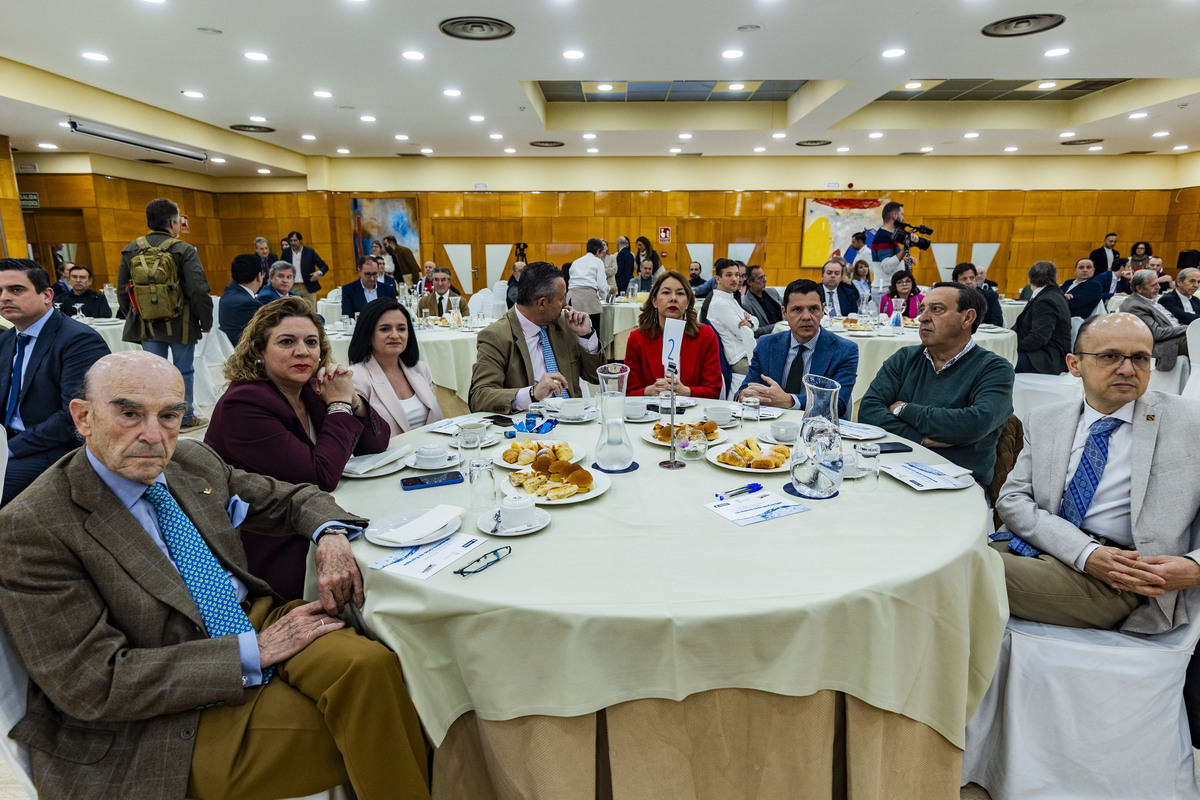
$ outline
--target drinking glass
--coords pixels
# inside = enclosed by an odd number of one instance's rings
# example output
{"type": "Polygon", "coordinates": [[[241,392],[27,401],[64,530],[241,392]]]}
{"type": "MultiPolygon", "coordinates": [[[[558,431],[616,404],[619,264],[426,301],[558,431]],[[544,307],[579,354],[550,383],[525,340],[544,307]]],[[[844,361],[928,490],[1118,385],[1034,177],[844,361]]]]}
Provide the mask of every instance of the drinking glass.
{"type": "Polygon", "coordinates": [[[485,319],[484,312],[480,311],[474,315],[474,325],[476,329],[481,329],[485,327],[485,319]]]}
{"type": "Polygon", "coordinates": [[[351,318],[347,315],[343,315],[340,320],[340,330],[343,332],[347,332],[351,330],[351,318]]]}
{"type": "Polygon", "coordinates": [[[878,487],[880,462],[879,457],[880,449],[878,444],[862,443],[855,446],[859,476],[854,482],[858,490],[868,492],[873,491],[878,487]]]}
{"type": "Polygon", "coordinates": [[[743,424],[752,421],[757,424],[761,422],[761,400],[756,396],[744,396],[741,401],[743,407],[742,414],[743,424]]]}
{"type": "Polygon", "coordinates": [[[421,310],[421,325],[422,329],[429,330],[431,329],[431,323],[430,310],[426,308],[421,310]]]}
{"type": "Polygon", "coordinates": [[[498,505],[497,500],[494,467],[492,460],[485,458],[472,458],[469,463],[467,472],[470,488],[470,496],[471,508],[484,511],[494,508],[498,505]]]}
{"type": "Polygon", "coordinates": [[[671,392],[667,391],[663,391],[658,394],[659,420],[662,425],[667,426],[671,425],[671,415],[673,398],[671,392]]]}
{"type": "Polygon", "coordinates": [[[469,430],[463,427],[456,436],[456,439],[460,457],[462,464],[469,465],[470,461],[480,457],[483,435],[482,431],[478,430],[469,430]]]}

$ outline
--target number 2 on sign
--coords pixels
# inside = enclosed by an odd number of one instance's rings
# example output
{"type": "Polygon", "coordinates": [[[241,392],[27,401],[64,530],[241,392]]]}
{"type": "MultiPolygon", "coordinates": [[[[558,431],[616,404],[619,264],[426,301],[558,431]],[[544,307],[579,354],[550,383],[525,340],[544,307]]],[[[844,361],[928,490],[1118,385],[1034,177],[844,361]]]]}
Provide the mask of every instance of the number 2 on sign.
{"type": "Polygon", "coordinates": [[[664,369],[670,364],[674,364],[678,370],[680,366],[679,354],[685,330],[684,320],[668,319],[664,323],[662,352],[664,369]]]}

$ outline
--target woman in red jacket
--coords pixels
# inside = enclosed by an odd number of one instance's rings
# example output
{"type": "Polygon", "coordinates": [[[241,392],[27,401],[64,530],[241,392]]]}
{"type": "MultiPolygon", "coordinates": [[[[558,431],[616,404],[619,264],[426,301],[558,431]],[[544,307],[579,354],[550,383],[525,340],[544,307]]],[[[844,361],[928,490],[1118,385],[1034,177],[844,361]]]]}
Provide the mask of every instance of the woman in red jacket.
{"type": "Polygon", "coordinates": [[[685,321],[685,335],[681,345],[680,372],[674,385],[677,395],[713,399],[720,398],[722,382],[717,335],[711,327],[699,323],[695,306],[695,297],[687,279],[677,271],[662,273],[654,283],[649,296],[640,313],[638,328],[631,333],[627,345],[625,364],[631,369],[626,394],[654,396],[671,388],[662,363],[662,332],[666,319],[679,319],[685,321]]]}

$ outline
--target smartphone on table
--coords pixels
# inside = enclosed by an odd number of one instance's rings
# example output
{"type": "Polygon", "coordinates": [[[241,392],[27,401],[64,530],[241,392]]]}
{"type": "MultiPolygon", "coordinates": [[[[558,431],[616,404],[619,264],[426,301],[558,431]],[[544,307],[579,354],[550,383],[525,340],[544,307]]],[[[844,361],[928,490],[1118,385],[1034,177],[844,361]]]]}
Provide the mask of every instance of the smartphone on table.
{"type": "Polygon", "coordinates": [[[401,480],[402,490],[413,490],[460,483],[464,482],[461,471],[449,471],[420,476],[406,477],[401,480]]]}

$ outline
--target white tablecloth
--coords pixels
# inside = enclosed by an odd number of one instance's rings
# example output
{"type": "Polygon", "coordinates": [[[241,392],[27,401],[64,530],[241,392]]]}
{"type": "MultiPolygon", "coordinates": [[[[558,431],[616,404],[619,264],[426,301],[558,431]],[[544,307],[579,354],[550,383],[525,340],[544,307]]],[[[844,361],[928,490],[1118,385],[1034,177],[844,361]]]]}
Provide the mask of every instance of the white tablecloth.
{"type": "MultiPolygon", "coordinates": [[[[455,331],[439,328],[416,331],[421,360],[428,364],[434,384],[450,390],[466,402],[469,393],[472,369],[475,361],[478,331],[459,330],[455,331]]],[[[334,362],[341,364],[349,364],[348,349],[351,338],[349,334],[333,333],[329,335],[334,362]]]]}
{"type": "Polygon", "coordinates": [[[1021,301],[1001,300],[1001,306],[1006,328],[1011,328],[1017,318],[1024,309],[1027,303],[1021,301]]]}
{"type": "Polygon", "coordinates": [[[317,311],[324,319],[327,324],[340,321],[341,317],[341,304],[340,299],[336,301],[325,299],[319,299],[317,302],[317,311]]]}
{"type": "Polygon", "coordinates": [[[607,303],[602,306],[599,335],[600,347],[608,347],[616,336],[637,327],[641,304],[635,303],[607,303]]]}
{"type": "MultiPolygon", "coordinates": [[[[366,581],[365,620],[401,658],[410,692],[433,741],[440,744],[453,720],[473,709],[482,719],[505,720],[529,715],[576,716],[638,698],[678,699],[717,688],[756,689],[789,696],[807,696],[825,688],[847,692],[878,708],[921,721],[961,748],[966,723],[989,684],[1007,615],[1002,564],[985,545],[988,515],[981,488],[917,494],[884,476],[871,494],[848,482],[834,500],[809,501],[812,511],[739,529],[702,506],[718,491],[756,480],[780,492],[787,475],[736,473],[702,461],[671,473],[656,466],[666,451],[639,439],[648,426],[628,426],[640,470],[613,477],[609,492],[584,503],[553,508],[550,527],[532,536],[491,540],[487,546],[423,581],[367,568],[390,551],[359,538],[353,547],[366,581]],[[467,579],[451,573],[453,568],[505,543],[514,551],[506,561],[467,579]]],[[[398,489],[405,471],[385,478],[343,481],[334,495],[346,509],[373,518],[407,508],[470,503],[466,483],[406,493],[398,489]]],[[[559,426],[551,436],[586,444],[590,466],[598,425],[559,426]]],[[[405,444],[451,443],[447,436],[419,431],[399,437],[405,444]]],[[[472,532],[479,508],[464,514],[464,527],[472,532]]],[[[918,446],[909,458],[941,460],[918,446]]]]}

